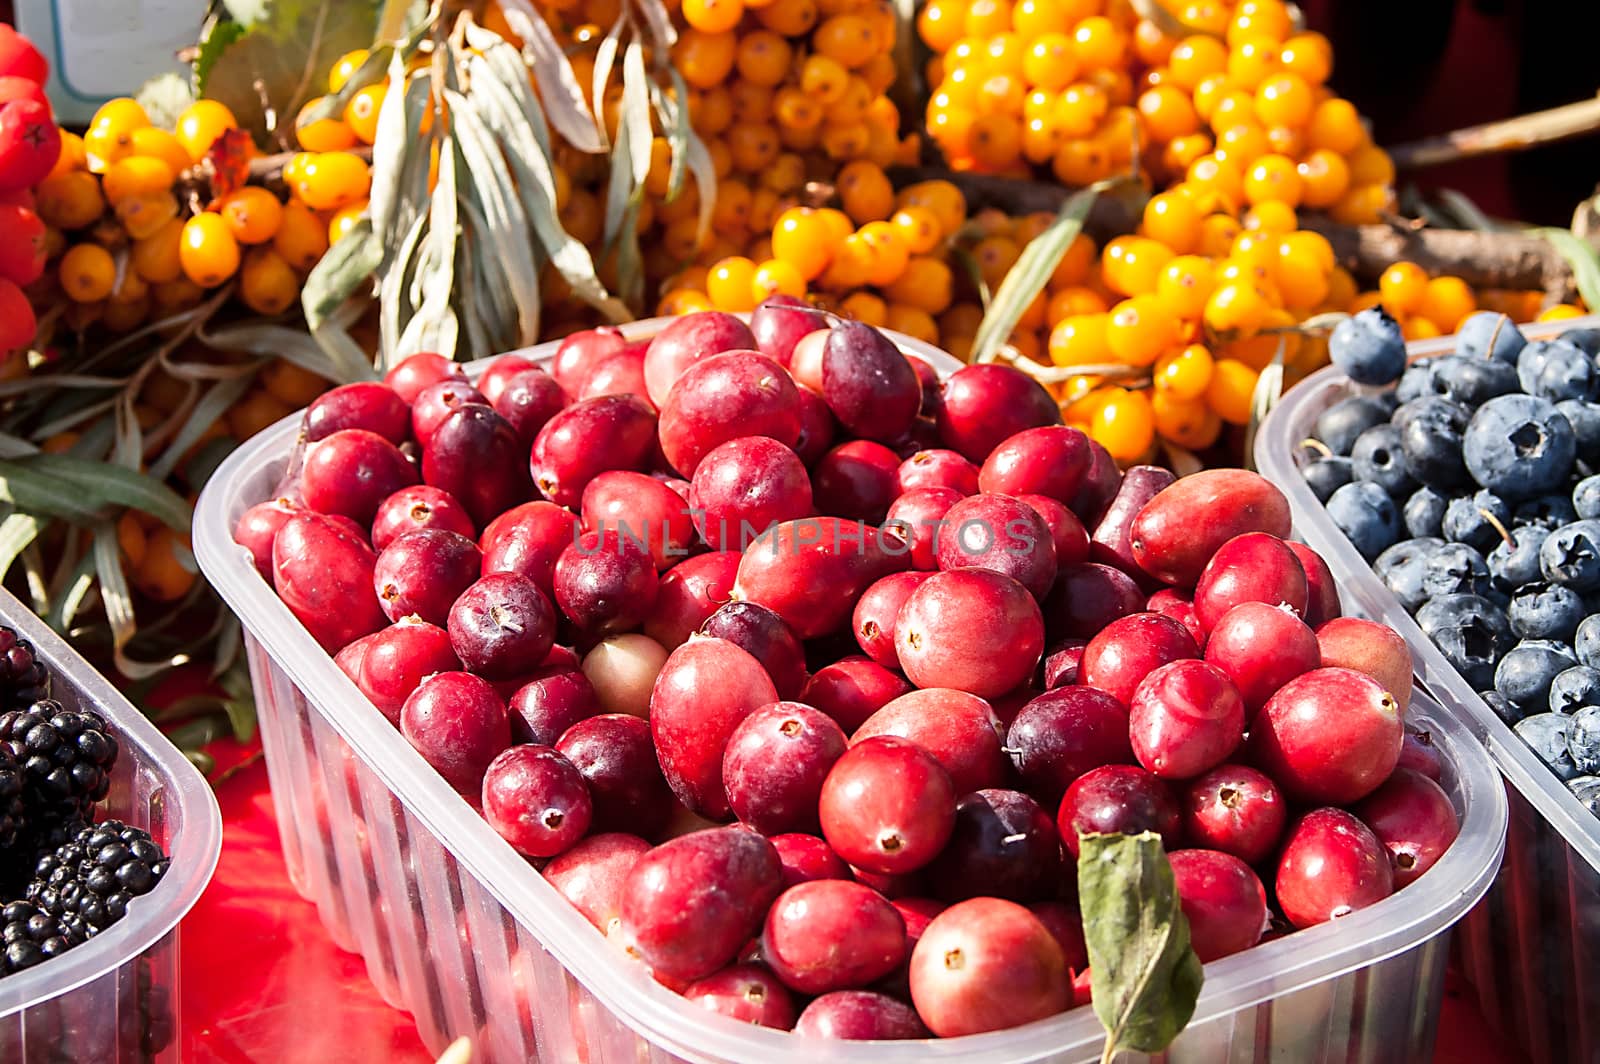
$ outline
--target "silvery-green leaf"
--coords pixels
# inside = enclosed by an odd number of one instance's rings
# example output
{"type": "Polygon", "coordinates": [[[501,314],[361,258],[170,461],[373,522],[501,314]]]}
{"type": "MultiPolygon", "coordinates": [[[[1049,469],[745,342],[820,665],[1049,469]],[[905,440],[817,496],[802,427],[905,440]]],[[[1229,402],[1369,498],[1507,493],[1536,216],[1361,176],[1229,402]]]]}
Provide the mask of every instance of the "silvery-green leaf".
{"type": "Polygon", "coordinates": [[[539,83],[552,124],[573,147],[583,152],[598,153],[605,149],[603,133],[590,113],[581,87],[560,43],[542,15],[529,0],[502,0],[502,13],[511,29],[523,40],[524,54],[539,83]]]}
{"type": "Polygon", "coordinates": [[[143,431],[132,409],[132,396],[127,396],[115,408],[115,434],[110,463],[138,472],[142,463],[143,451],[143,431]]]}
{"type": "MultiPolygon", "coordinates": [[[[459,171],[462,165],[453,131],[441,146],[438,180],[430,206],[425,256],[419,262],[416,280],[421,299],[417,311],[400,338],[398,352],[385,352],[392,357],[400,352],[437,351],[451,358],[455,356],[459,326],[450,298],[454,284],[453,270],[458,229],[457,201],[459,171]]],[[[452,128],[460,121],[460,114],[452,113],[452,128]]],[[[453,113],[459,104],[452,102],[453,113]]]]}
{"type": "MultiPolygon", "coordinates": [[[[470,330],[475,326],[482,332],[482,343],[473,340],[473,351],[491,354],[521,346],[518,308],[512,299],[509,286],[501,282],[499,270],[493,260],[495,253],[489,242],[476,236],[488,227],[474,197],[467,197],[459,206],[464,218],[464,237],[458,265],[463,274],[458,280],[458,292],[471,297],[474,313],[467,314],[464,301],[459,308],[470,330]]],[[[532,310],[537,324],[540,307],[536,298],[532,310]]]]}
{"type": "Polygon", "coordinates": [[[381,248],[391,239],[403,192],[408,159],[414,153],[427,154],[427,139],[411,135],[412,129],[420,127],[422,109],[427,106],[428,79],[420,77],[415,79],[417,89],[407,86],[406,63],[396,54],[390,64],[386,94],[379,111],[371,171],[372,181],[369,196],[369,214],[381,248]],[[414,108],[417,118],[416,127],[408,124],[409,114],[414,108]],[[413,93],[420,99],[413,102],[413,93]]]}
{"type": "Polygon", "coordinates": [[[157,674],[187,659],[187,655],[180,655],[165,662],[146,663],[130,660],[123,651],[138,629],[132,599],[122,565],[115,527],[108,523],[101,523],[95,529],[92,555],[103,605],[112,631],[114,662],[122,675],[134,680],[157,674]]]}
{"type": "Polygon", "coordinates": [[[1082,227],[1097,196],[1106,183],[1099,183],[1074,193],[1065,201],[1053,222],[1027,245],[996,291],[988,305],[973,342],[972,362],[990,362],[1010,336],[1027,307],[1043,288],[1082,227]]]}
{"type": "Polygon", "coordinates": [[[370,290],[372,279],[384,256],[384,249],[375,233],[371,219],[362,216],[351,230],[325,253],[307,277],[302,290],[302,305],[308,327],[314,331],[352,295],[365,286],[370,290]]]}
{"type": "Polygon", "coordinates": [[[1250,416],[1246,429],[1243,450],[1244,465],[1254,470],[1254,443],[1261,424],[1282,396],[1285,368],[1286,338],[1280,336],[1274,356],[1270,363],[1261,371],[1252,394],[1250,416]]]}
{"type": "Polygon", "coordinates": [[[636,187],[642,187],[650,169],[652,146],[650,95],[649,90],[652,83],[645,69],[642,43],[636,39],[629,43],[624,53],[624,90],[620,120],[632,124],[634,133],[630,138],[633,180],[636,187]]]}
{"type": "Polygon", "coordinates": [[[74,524],[87,525],[98,519],[98,505],[72,492],[61,491],[61,484],[35,469],[23,464],[27,459],[14,460],[0,460],[0,501],[8,504],[19,511],[62,518],[74,524]]]}
{"type": "Polygon", "coordinates": [[[40,447],[25,439],[6,432],[0,432],[0,458],[16,458],[39,453],[40,447]]]}
{"type": "Polygon", "coordinates": [[[681,102],[687,99],[687,87],[678,71],[670,66],[668,72],[672,82],[673,93],[669,93],[662,87],[651,81],[651,95],[663,133],[668,142],[671,159],[665,203],[672,203],[682,191],[690,138],[697,138],[688,119],[687,107],[681,102]]]}
{"type": "Polygon", "coordinates": [[[1590,244],[1574,235],[1571,231],[1557,228],[1534,229],[1534,234],[1544,236],[1567,261],[1572,270],[1575,285],[1586,306],[1593,310],[1600,308],[1600,253],[1590,244]]]}
{"type": "Polygon", "coordinates": [[[281,358],[324,379],[340,381],[375,379],[370,364],[365,367],[364,376],[350,377],[344,371],[345,367],[335,364],[326,352],[302,330],[268,323],[242,323],[213,330],[200,329],[196,337],[207,346],[221,350],[244,352],[261,356],[281,358]]]}
{"type": "Polygon", "coordinates": [[[380,346],[385,362],[397,352],[399,340],[416,307],[405,297],[426,230],[428,216],[424,213],[414,218],[392,259],[380,284],[380,346]]]}
{"type": "Polygon", "coordinates": [[[671,16],[662,0],[633,0],[633,5],[638,8],[650,30],[653,44],[659,54],[665,54],[676,43],[678,35],[672,21],[671,16]]]}
{"type": "Polygon", "coordinates": [[[600,133],[605,136],[604,113],[604,101],[612,70],[620,45],[621,34],[627,23],[626,15],[620,15],[596,49],[592,81],[592,108],[600,133]]]}
{"type": "Polygon", "coordinates": [[[146,82],[139,91],[136,98],[155,127],[163,129],[175,128],[178,118],[195,100],[195,93],[190,78],[175,72],[167,72],[146,82]]]}
{"type": "MultiPolygon", "coordinates": [[[[192,509],[186,501],[163,482],[148,474],[116,465],[86,460],[72,456],[41,453],[24,458],[0,461],[0,474],[14,485],[19,477],[35,483],[38,479],[53,482],[56,494],[73,496],[73,505],[93,510],[108,506],[132,508],[156,518],[177,531],[188,531],[192,520],[192,509]]],[[[27,512],[36,512],[38,508],[18,499],[12,499],[17,508],[27,512]]]]}
{"type": "Polygon", "coordinates": [[[13,512],[0,523],[0,580],[4,580],[20,553],[34,541],[45,526],[40,519],[30,514],[13,512]]]}
{"type": "MultiPolygon", "coordinates": [[[[47,380],[51,389],[111,389],[120,388],[128,382],[123,378],[78,374],[51,374],[47,380]]],[[[37,390],[40,386],[40,378],[30,376],[8,381],[0,381],[0,398],[37,390]]]]}
{"type": "Polygon", "coordinates": [[[95,558],[92,551],[82,555],[71,568],[61,574],[57,593],[52,596],[56,607],[45,620],[55,630],[65,635],[70,633],[73,620],[77,616],[94,585],[95,558]]]}
{"type": "Polygon", "coordinates": [[[178,462],[218,419],[249,391],[256,379],[253,374],[219,382],[211,387],[195,404],[185,422],[161,455],[150,467],[150,476],[163,480],[175,469],[178,462]]]}
{"type": "MultiPolygon", "coordinates": [[[[476,46],[481,54],[468,57],[469,69],[485,65],[491,73],[497,87],[505,91],[513,99],[544,159],[548,160],[551,154],[548,126],[537,95],[533,89],[522,54],[502,39],[485,32],[480,40],[484,41],[476,46]]],[[[475,90],[485,75],[474,72],[475,90]]],[[[474,39],[469,28],[469,42],[474,39]]]]}

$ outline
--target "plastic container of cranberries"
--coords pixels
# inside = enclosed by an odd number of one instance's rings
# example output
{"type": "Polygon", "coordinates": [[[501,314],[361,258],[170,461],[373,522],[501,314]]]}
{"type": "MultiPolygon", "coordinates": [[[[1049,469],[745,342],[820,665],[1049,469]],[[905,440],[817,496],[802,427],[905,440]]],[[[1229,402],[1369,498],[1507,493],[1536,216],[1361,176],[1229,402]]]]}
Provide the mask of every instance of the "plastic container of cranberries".
{"type": "MultiPolygon", "coordinates": [[[[247,442],[218,469],[198,503],[194,550],[206,575],[242,620],[273,792],[291,876],[340,946],[362,954],[373,982],[388,1001],[413,1013],[425,1043],[437,1053],[457,1036],[470,1036],[486,1061],[726,1061],[811,1064],[818,1059],[879,1064],[959,1060],[1001,1063],[1095,1061],[1104,1036],[1092,1009],[1082,1008],[1025,1027],[951,1040],[824,1044],[714,1016],[656,983],[604,938],[431,769],[294,618],[230,536],[236,520],[250,505],[274,497],[295,450],[299,419],[290,417],[247,442]]],[[[1431,1055],[1448,949],[1448,932],[1487,889],[1501,856],[1506,802],[1490,762],[1464,727],[1424,697],[1413,702],[1413,718],[1432,730],[1445,766],[1444,784],[1462,819],[1459,839],[1430,872],[1391,900],[1209,965],[1193,1022],[1166,1056],[1170,1061],[1263,1060],[1377,1062],[1431,1055]]],[[[902,348],[928,358],[943,374],[957,367],[950,357],[899,337],[902,348]]],[[[633,325],[632,335],[649,335],[661,322],[633,325]]],[[[554,344],[532,349],[534,357],[554,354],[554,344]]]]}
{"type": "MultiPolygon", "coordinates": [[[[1303,479],[1295,457],[1323,409],[1358,391],[1369,392],[1330,366],[1290,389],[1261,426],[1254,449],[1258,469],[1284,491],[1291,505],[1296,533],[1326,559],[1349,607],[1388,624],[1408,640],[1420,683],[1485,746],[1505,781],[1509,802],[1509,827],[1504,860],[1492,888],[1459,926],[1457,942],[1461,964],[1491,1025],[1538,1064],[1600,1060],[1600,908],[1600,823],[1513,732],[1491,711],[1430,640],[1331,519],[1303,479]]],[[[1571,328],[1600,326],[1600,314],[1582,318],[1520,327],[1529,340],[1550,338],[1571,328]]],[[[1452,353],[1453,336],[1408,344],[1411,359],[1452,353]]]]}
{"type": "Polygon", "coordinates": [[[179,925],[211,880],[221,850],[222,825],[218,806],[208,781],[114,687],[10,593],[0,588],[0,621],[31,643],[52,678],[52,697],[69,708],[92,709],[107,720],[121,745],[108,796],[96,814],[101,819],[116,819],[148,831],[172,858],[169,871],[151,893],[134,901],[124,918],[95,938],[35,967],[0,979],[0,1060],[22,1064],[48,1061],[167,1062],[180,1060],[179,925]]]}

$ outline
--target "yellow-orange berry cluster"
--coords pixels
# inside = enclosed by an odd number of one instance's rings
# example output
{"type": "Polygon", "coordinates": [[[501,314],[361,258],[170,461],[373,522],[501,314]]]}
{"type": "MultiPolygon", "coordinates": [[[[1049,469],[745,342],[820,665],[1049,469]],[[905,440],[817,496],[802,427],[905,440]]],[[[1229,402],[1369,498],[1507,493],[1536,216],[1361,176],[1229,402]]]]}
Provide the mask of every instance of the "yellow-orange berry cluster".
{"type": "Polygon", "coordinates": [[[1461,278],[1450,275],[1431,276],[1421,265],[1408,261],[1398,261],[1380,275],[1377,288],[1359,293],[1350,304],[1351,313],[1381,304],[1399,323],[1407,340],[1418,340],[1456,333],[1464,319],[1476,310],[1483,309],[1506,314],[1515,322],[1559,320],[1580,316],[1585,312],[1580,306],[1563,304],[1541,310],[1543,292],[1494,289],[1474,290],[1461,278]]]}

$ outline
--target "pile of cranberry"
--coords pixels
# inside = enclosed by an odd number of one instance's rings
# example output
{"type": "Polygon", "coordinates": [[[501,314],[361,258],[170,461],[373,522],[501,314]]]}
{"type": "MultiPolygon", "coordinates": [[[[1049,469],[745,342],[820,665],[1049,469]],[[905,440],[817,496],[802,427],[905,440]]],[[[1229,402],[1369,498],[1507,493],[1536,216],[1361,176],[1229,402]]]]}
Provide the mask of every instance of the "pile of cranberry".
{"type": "Polygon", "coordinates": [[[1289,536],[1289,507],[1276,488],[1252,472],[1214,469],[1179,480],[1150,466],[1121,471],[1028,376],[1003,365],[968,365],[943,380],[880,333],[777,298],[744,322],[720,312],[683,316],[645,343],[604,328],[570,336],[548,371],[517,355],[498,358],[474,382],[436,354],[410,356],[379,382],[339,387],[312,405],[287,495],[248,510],[235,533],[284,602],[419,753],[593,923],[663,983],[711,1010],[748,1021],[834,1039],[955,1036],[1023,1024],[1087,1001],[1091,979],[1074,883],[1080,833],[1157,832],[1166,847],[1197,955],[1206,962],[1375,903],[1425,873],[1455,838],[1458,823],[1426,734],[1405,725],[1412,666],[1403,639],[1376,623],[1343,617],[1328,566],[1289,536]]]}

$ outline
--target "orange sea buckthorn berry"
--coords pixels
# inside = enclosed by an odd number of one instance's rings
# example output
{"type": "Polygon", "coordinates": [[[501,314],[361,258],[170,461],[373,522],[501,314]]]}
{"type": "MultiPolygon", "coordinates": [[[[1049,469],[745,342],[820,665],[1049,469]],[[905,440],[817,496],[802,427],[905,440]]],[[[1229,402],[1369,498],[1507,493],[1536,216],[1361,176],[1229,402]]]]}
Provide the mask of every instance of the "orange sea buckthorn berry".
{"type": "Polygon", "coordinates": [[[840,304],[840,311],[847,316],[877,328],[885,328],[887,320],[887,304],[878,296],[866,291],[856,291],[845,297],[840,304]]]}
{"type": "Polygon", "coordinates": [[[926,207],[908,205],[897,210],[889,219],[899,232],[909,251],[915,255],[927,254],[936,248],[944,236],[936,215],[926,207]]]}
{"type": "Polygon", "coordinates": [[[826,55],[851,70],[864,66],[879,50],[877,35],[872,22],[856,14],[841,14],[829,17],[818,26],[812,35],[811,46],[819,54],[826,55]]]}
{"type": "Polygon", "coordinates": [[[1010,114],[996,113],[982,116],[975,121],[969,133],[968,146],[972,157],[982,169],[992,172],[1005,170],[1016,163],[1021,156],[1023,131],[1021,122],[1010,114]]]}
{"type": "Polygon", "coordinates": [[[733,70],[737,51],[737,38],[730,32],[706,32],[691,27],[680,33],[672,54],[673,64],[692,88],[709,89],[720,86],[733,70]]]}
{"type": "Polygon", "coordinates": [[[752,298],[758,303],[774,295],[781,294],[802,298],[806,295],[806,280],[792,264],[779,259],[767,259],[757,266],[752,277],[752,298]]]}
{"type": "Polygon", "coordinates": [[[369,209],[369,202],[365,199],[345,206],[335,213],[328,223],[328,237],[330,246],[336,244],[352,231],[369,209]]]}
{"type": "Polygon", "coordinates": [[[1259,373],[1243,363],[1233,359],[1220,359],[1215,362],[1212,375],[1206,391],[1206,402],[1225,423],[1243,426],[1249,422],[1252,400],[1259,373]]]}
{"type": "Polygon", "coordinates": [[[1050,32],[1035,38],[1026,47],[1021,71],[1028,83],[1038,88],[1053,92],[1064,89],[1078,75],[1079,63],[1073,39],[1064,32],[1050,32]]]}
{"type": "Polygon", "coordinates": [[[1243,170],[1230,160],[1220,159],[1214,153],[1198,157],[1190,166],[1186,175],[1186,181],[1200,197],[1199,201],[1203,209],[1214,211],[1219,209],[1230,210],[1235,209],[1243,197],[1243,170]]]}
{"type": "Polygon", "coordinates": [[[1421,315],[1416,315],[1405,319],[1401,324],[1403,338],[1409,342],[1430,339],[1443,335],[1439,327],[1429,319],[1421,315]]]}
{"type": "Polygon", "coordinates": [[[1322,34],[1314,32],[1294,34],[1285,41],[1279,55],[1280,66],[1286,71],[1302,78],[1310,85],[1316,86],[1325,83],[1332,72],[1333,54],[1331,45],[1322,34]]]}
{"type": "Polygon", "coordinates": [[[1239,222],[1234,218],[1226,214],[1212,214],[1203,219],[1199,253],[1214,259],[1224,258],[1229,254],[1236,239],[1243,230],[1239,222]]]}
{"type": "Polygon", "coordinates": [[[1158,391],[1180,400],[1196,400],[1203,397],[1209,385],[1214,367],[1213,357],[1207,348],[1198,344],[1191,344],[1177,352],[1164,357],[1157,363],[1153,372],[1153,384],[1158,391]]]}
{"type": "Polygon", "coordinates": [[[741,77],[747,81],[758,85],[775,86],[783,82],[791,67],[794,51],[783,37],[770,31],[759,30],[742,35],[736,50],[736,67],[741,77]]]}
{"type": "Polygon", "coordinates": [[[1122,64],[1127,48],[1127,41],[1124,35],[1110,19],[1096,15],[1079,21],[1073,31],[1072,36],[1079,61],[1085,69],[1114,69],[1122,64]]]}
{"type": "MultiPolygon", "coordinates": [[[[130,156],[160,159],[176,174],[180,174],[192,164],[188,154],[173,133],[151,126],[134,129],[131,135],[130,156]]],[[[82,141],[77,140],[77,150],[81,153],[82,141]]],[[[72,168],[81,168],[82,157],[80,153],[79,163],[72,168]]],[[[64,137],[64,153],[66,141],[64,137]]]]}
{"type": "Polygon", "coordinates": [[[158,285],[176,280],[181,276],[180,245],[184,222],[174,217],[150,235],[134,241],[129,250],[129,267],[149,284],[158,285]]]}
{"type": "Polygon", "coordinates": [[[1393,191],[1388,185],[1353,185],[1346,193],[1329,211],[1334,220],[1349,225],[1372,224],[1379,222],[1391,208],[1394,197],[1393,191]]]}
{"type": "Polygon", "coordinates": [[[684,0],[680,5],[680,12],[690,27],[703,32],[718,33],[731,31],[738,25],[744,13],[745,5],[743,0],[684,0]]]}
{"type": "Polygon", "coordinates": [[[1584,312],[1582,308],[1569,304],[1564,303],[1555,305],[1540,312],[1534,320],[1538,322],[1556,322],[1584,316],[1584,312]]]}
{"type": "Polygon", "coordinates": [[[1228,58],[1226,71],[1230,80],[1239,87],[1252,92],[1271,74],[1277,69],[1281,42],[1264,37],[1249,37],[1232,45],[1228,58]]]}
{"type": "Polygon", "coordinates": [[[1261,285],[1243,281],[1230,281],[1218,285],[1209,298],[1203,312],[1204,324],[1214,333],[1231,333],[1251,335],[1260,329],[1272,307],[1270,298],[1261,285]]]}
{"type": "Polygon", "coordinates": [[[1197,246],[1201,233],[1202,216],[1198,207],[1190,197],[1180,192],[1170,190],[1153,196],[1146,204],[1142,218],[1142,234],[1163,244],[1177,254],[1188,254],[1197,246]]]}
{"type": "Polygon", "coordinates": [[[1073,239],[1049,279],[1049,285],[1056,289],[1083,285],[1089,277],[1097,256],[1097,248],[1093,238],[1080,231],[1073,239]]]}
{"type": "Polygon", "coordinates": [[[178,212],[177,198],[170,192],[162,191],[149,194],[126,197],[117,204],[115,212],[119,221],[130,238],[136,240],[150,236],[158,230],[168,221],[176,217],[178,212]]]}
{"type": "Polygon", "coordinates": [[[1064,133],[1069,138],[1087,137],[1094,133],[1110,107],[1110,101],[1099,87],[1085,82],[1080,82],[1069,86],[1061,94],[1057,109],[1057,116],[1064,133]]]}
{"type": "Polygon", "coordinates": [[[1175,86],[1161,85],[1144,91],[1138,99],[1137,108],[1150,135],[1156,142],[1167,142],[1196,132],[1199,127],[1199,119],[1189,95],[1175,86]]]}
{"type": "Polygon", "coordinates": [[[177,121],[175,135],[194,163],[204,157],[219,136],[230,130],[237,128],[237,121],[226,105],[214,100],[199,100],[185,109],[177,121]]]}
{"type": "Polygon", "coordinates": [[[357,49],[341,56],[330,69],[327,83],[329,93],[338,93],[356,73],[369,57],[369,52],[365,49],[357,49]]]}
{"type": "Polygon", "coordinates": [[[1403,261],[1392,264],[1379,278],[1379,289],[1383,304],[1390,314],[1398,318],[1408,317],[1420,312],[1427,292],[1429,277],[1421,267],[1412,262],[1403,261]]]}
{"type": "Polygon", "coordinates": [[[834,236],[827,222],[818,213],[807,208],[793,208],[782,213],[773,226],[771,238],[775,257],[790,264],[807,280],[815,279],[825,270],[839,241],[834,236]]]}
{"type": "Polygon", "coordinates": [[[359,141],[368,145],[375,143],[379,118],[386,91],[386,83],[380,82],[359,90],[346,106],[343,117],[345,122],[359,141]]]}
{"type": "Polygon", "coordinates": [[[1350,187],[1351,177],[1348,165],[1343,156],[1328,149],[1315,149],[1296,165],[1303,185],[1302,202],[1309,207],[1328,207],[1339,201],[1350,187]]]}
{"type": "Polygon", "coordinates": [[[959,0],[929,0],[917,14],[917,29],[922,41],[936,54],[947,52],[965,33],[966,5],[959,0]]]}
{"type": "Polygon", "coordinates": [[[1294,161],[1284,156],[1272,154],[1257,159],[1246,174],[1243,189],[1246,200],[1252,204],[1275,200],[1295,208],[1299,203],[1304,189],[1294,161]]]}
{"type": "Polygon", "coordinates": [[[267,190],[258,186],[245,186],[224,197],[217,210],[236,240],[247,245],[261,244],[271,240],[276,235],[283,220],[284,206],[267,190]]]}
{"type": "Polygon", "coordinates": [[[831,106],[843,98],[850,81],[849,71],[837,61],[825,55],[810,55],[804,61],[801,68],[800,87],[805,94],[823,106],[831,106]]]}
{"type": "Polygon", "coordinates": [[[816,0],[773,0],[756,10],[756,18],[762,26],[791,38],[807,33],[816,25],[820,15],[816,0]]]}
{"type": "Polygon", "coordinates": [[[336,210],[354,201],[367,196],[371,186],[371,174],[367,163],[356,155],[345,152],[318,153],[305,163],[295,184],[295,192],[306,205],[316,210],[336,210]]]}
{"type": "Polygon", "coordinates": [[[1442,276],[1429,280],[1418,312],[1438,327],[1441,333],[1448,334],[1456,332],[1462,320],[1477,309],[1477,302],[1472,290],[1461,278],[1453,276],[1442,276]]]}
{"type": "Polygon", "coordinates": [[[57,269],[57,275],[62,290],[76,303],[91,303],[106,299],[112,295],[116,277],[116,264],[109,251],[95,244],[79,244],[69,249],[62,257],[57,269]]]}
{"type": "Polygon", "coordinates": [[[965,36],[985,39],[996,34],[1011,30],[1012,6],[1009,0],[970,0],[967,6],[964,23],[965,36]]]}
{"type": "Polygon", "coordinates": [[[1348,156],[1351,185],[1392,185],[1395,177],[1395,168],[1387,152],[1373,145],[1366,145],[1359,148],[1348,156]]]}
{"type": "Polygon", "coordinates": [[[1113,362],[1114,356],[1107,340],[1107,329],[1111,315],[1102,312],[1069,316],[1058,321],[1050,332],[1046,346],[1048,356],[1053,363],[1060,366],[1101,365],[1113,362]]]}
{"type": "Polygon", "coordinates": [[[884,323],[886,329],[903,334],[930,344],[937,345],[939,338],[937,324],[932,316],[921,308],[905,304],[892,302],[887,305],[884,323]]]}
{"type": "Polygon", "coordinates": [[[1160,68],[1167,63],[1178,41],[1168,35],[1156,24],[1147,19],[1141,18],[1135,25],[1132,35],[1133,48],[1141,63],[1150,68],[1160,68]]]}
{"type": "Polygon", "coordinates": [[[328,250],[328,229],[310,208],[299,202],[292,201],[283,205],[281,221],[272,239],[273,249],[294,269],[304,272],[313,268],[328,250]]]}
{"type": "Polygon", "coordinates": [[[991,37],[982,52],[982,63],[989,74],[1005,74],[1013,77],[1022,78],[1024,74],[1027,43],[1017,33],[1003,32],[991,37]]]}
{"type": "Polygon", "coordinates": [[[1106,330],[1107,343],[1115,357],[1123,363],[1138,366],[1150,365],[1177,340],[1178,322],[1165,308],[1156,294],[1147,294],[1130,298],[1112,307],[1106,330]]]}
{"type": "Polygon", "coordinates": [[[887,219],[894,208],[895,198],[893,186],[881,168],[868,161],[854,161],[841,168],[835,180],[835,187],[847,215],[858,224],[887,219]]]}
{"type": "Polygon", "coordinates": [[[983,318],[983,308],[973,303],[958,303],[939,315],[938,322],[941,334],[974,336],[983,318]]]}
{"type": "Polygon", "coordinates": [[[950,307],[953,294],[953,275],[949,266],[940,259],[926,256],[914,256],[909,259],[901,276],[884,288],[884,294],[896,303],[917,308],[929,314],[940,314],[950,307]]]}
{"type": "Polygon", "coordinates": [[[1101,264],[1102,279],[1108,288],[1124,296],[1134,296],[1155,291],[1161,269],[1175,256],[1172,249],[1153,239],[1137,236],[1122,236],[1114,239],[1107,244],[1102,255],[1101,264]]]}
{"type": "Polygon", "coordinates": [[[1367,135],[1356,108],[1349,101],[1339,98],[1330,98],[1316,105],[1307,127],[1307,145],[1312,149],[1327,149],[1342,155],[1350,155],[1366,141],[1367,135]]]}
{"type": "Polygon", "coordinates": [[[1169,77],[1178,88],[1193,91],[1207,77],[1225,72],[1227,64],[1227,50],[1225,45],[1214,37],[1195,35],[1184,38],[1175,45],[1167,60],[1169,77]]]}
{"type": "Polygon", "coordinates": [[[1221,418],[1201,399],[1183,399],[1158,389],[1150,396],[1153,421],[1157,433],[1164,439],[1190,450],[1203,450],[1213,445],[1220,436],[1222,425],[1221,418]]]}
{"type": "Polygon", "coordinates": [[[244,303],[259,314],[270,315],[281,314],[292,306],[299,294],[299,282],[294,272],[282,258],[269,247],[260,247],[249,250],[240,269],[239,295],[244,303]]]}
{"type": "Polygon", "coordinates": [[[45,178],[34,190],[35,207],[40,217],[47,225],[64,230],[75,230],[89,225],[100,218],[106,206],[99,182],[93,174],[85,171],[74,171],[45,178]]]}
{"type": "Polygon", "coordinates": [[[1171,260],[1162,269],[1157,282],[1156,295],[1162,305],[1169,313],[1178,318],[1192,320],[1199,318],[1215,286],[1215,268],[1211,259],[1198,255],[1184,255],[1171,260]]]}
{"type": "Polygon", "coordinates": [[[818,280],[819,285],[833,291],[845,291],[868,283],[877,263],[877,251],[871,243],[858,233],[852,232],[840,242],[825,269],[818,280]]]}
{"type": "Polygon", "coordinates": [[[1069,33],[1078,20],[1094,13],[1099,4],[1083,0],[1017,0],[1011,11],[1011,28],[1026,39],[1035,39],[1047,33],[1069,33]]]}
{"type": "Polygon", "coordinates": [[[204,288],[212,288],[223,283],[238,271],[241,256],[238,243],[220,216],[216,213],[206,212],[188,219],[181,236],[180,259],[184,273],[192,281],[204,288]]]}
{"type": "MultiPolygon", "coordinates": [[[[341,151],[353,147],[357,139],[354,130],[341,118],[326,118],[302,124],[298,119],[295,129],[295,135],[301,149],[307,152],[341,151]]],[[[326,97],[320,97],[307,102],[300,112],[301,119],[307,116],[310,110],[321,103],[326,97]]]]}
{"type": "Polygon", "coordinates": [[[742,256],[734,256],[721,259],[712,265],[707,276],[707,295],[718,309],[733,312],[742,312],[752,310],[756,303],[753,287],[757,264],[742,256]]]}
{"type": "MultiPolygon", "coordinates": [[[[862,226],[856,235],[873,249],[873,255],[867,283],[881,287],[889,285],[903,274],[909,262],[909,251],[898,231],[891,223],[884,221],[871,221],[862,226]]],[[[980,270],[983,264],[980,258],[980,270]]]]}
{"type": "Polygon", "coordinates": [[[1115,387],[1109,387],[1090,420],[1089,435],[1109,452],[1113,458],[1124,463],[1136,461],[1150,449],[1154,440],[1154,419],[1149,396],[1144,392],[1115,387]]]}
{"type": "Polygon", "coordinates": [[[1269,126],[1301,127],[1309,122],[1315,108],[1314,93],[1305,80],[1292,73],[1278,73],[1268,77],[1257,87],[1255,97],[1255,110],[1262,122],[1269,126]]]}
{"type": "Polygon", "coordinates": [[[173,170],[161,159],[150,157],[130,156],[111,165],[106,171],[102,179],[102,190],[106,200],[114,207],[126,199],[164,193],[171,189],[176,176],[173,170]]]}

